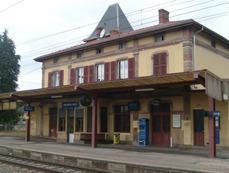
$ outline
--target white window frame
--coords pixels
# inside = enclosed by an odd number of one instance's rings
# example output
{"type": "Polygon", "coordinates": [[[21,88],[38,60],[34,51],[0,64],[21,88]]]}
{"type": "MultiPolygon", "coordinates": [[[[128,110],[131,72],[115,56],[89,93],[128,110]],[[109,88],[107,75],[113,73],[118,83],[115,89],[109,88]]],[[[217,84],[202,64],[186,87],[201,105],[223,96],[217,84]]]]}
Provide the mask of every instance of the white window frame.
{"type": "Polygon", "coordinates": [[[80,67],[78,69],[77,67],[77,72],[76,73],[77,77],[76,80],[77,78],[77,83],[80,84],[84,83],[84,67],[80,67]]]}
{"type": "Polygon", "coordinates": [[[118,63],[118,78],[121,79],[127,79],[128,77],[128,60],[126,59],[122,60],[119,60],[118,63]]]}
{"type": "Polygon", "coordinates": [[[105,80],[105,65],[103,64],[97,64],[96,67],[96,79],[97,81],[101,81],[105,80]]]}
{"type": "Polygon", "coordinates": [[[57,87],[60,86],[60,72],[58,71],[54,72],[53,71],[52,78],[52,85],[53,87],[57,87]]]}

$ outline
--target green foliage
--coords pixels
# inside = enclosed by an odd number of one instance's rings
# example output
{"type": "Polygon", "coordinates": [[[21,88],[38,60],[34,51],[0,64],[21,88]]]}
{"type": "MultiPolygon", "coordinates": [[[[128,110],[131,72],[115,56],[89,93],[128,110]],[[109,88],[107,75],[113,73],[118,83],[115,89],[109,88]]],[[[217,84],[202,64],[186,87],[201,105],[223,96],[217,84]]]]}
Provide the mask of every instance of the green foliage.
{"type": "Polygon", "coordinates": [[[20,117],[19,112],[18,114],[17,110],[0,110],[0,124],[2,127],[2,129],[8,130],[12,129],[15,124],[19,121],[20,117]]]}
{"type": "Polygon", "coordinates": [[[7,32],[6,30],[1,36],[0,34],[0,93],[3,92],[8,92],[15,91],[18,85],[17,84],[18,75],[20,71],[20,66],[19,64],[20,56],[16,54],[14,42],[8,37],[7,32]]]}

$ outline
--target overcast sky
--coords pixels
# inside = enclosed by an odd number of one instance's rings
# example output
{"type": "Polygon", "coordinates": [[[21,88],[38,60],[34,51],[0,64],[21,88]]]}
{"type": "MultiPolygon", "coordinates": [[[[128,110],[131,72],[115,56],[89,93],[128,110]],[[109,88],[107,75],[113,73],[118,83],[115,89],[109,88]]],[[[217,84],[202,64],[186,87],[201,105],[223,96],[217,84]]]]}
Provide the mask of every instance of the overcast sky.
{"type": "Polygon", "coordinates": [[[94,28],[105,12],[109,5],[116,3],[120,3],[119,4],[134,28],[136,29],[157,24],[158,14],[158,9],[164,8],[170,12],[171,20],[195,19],[202,24],[229,39],[229,0],[144,0],[23,0],[0,0],[0,30],[1,34],[7,28],[10,37],[15,41],[17,53],[21,55],[21,70],[18,82],[19,86],[18,90],[32,89],[41,87],[41,64],[32,60],[36,57],[64,48],[81,43],[83,39],[90,35],[94,28]],[[19,3],[9,8],[8,7],[18,2],[19,3]]]}

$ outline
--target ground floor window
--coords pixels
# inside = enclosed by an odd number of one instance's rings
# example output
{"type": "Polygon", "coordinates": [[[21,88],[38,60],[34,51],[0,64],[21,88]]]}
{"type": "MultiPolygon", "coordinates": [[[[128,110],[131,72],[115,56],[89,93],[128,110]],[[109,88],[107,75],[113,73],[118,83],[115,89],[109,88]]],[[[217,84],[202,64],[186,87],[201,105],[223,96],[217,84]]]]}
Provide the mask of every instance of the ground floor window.
{"type": "Polygon", "coordinates": [[[83,117],[84,113],[84,109],[76,109],[75,120],[75,128],[76,132],[83,132],[83,126],[84,122],[83,117]]]}
{"type": "Polygon", "coordinates": [[[107,107],[101,107],[100,110],[100,131],[103,132],[107,132],[107,124],[108,120],[107,113],[107,107]]]}
{"type": "Polygon", "coordinates": [[[87,110],[87,132],[92,132],[92,107],[88,107],[87,110]]]}
{"type": "Polygon", "coordinates": [[[65,131],[65,110],[61,108],[60,110],[59,108],[59,131],[65,131]]]}
{"type": "Polygon", "coordinates": [[[114,124],[115,122],[114,127],[114,131],[116,132],[120,132],[129,133],[130,131],[130,112],[128,110],[128,106],[126,105],[117,105],[119,106],[114,106],[114,118],[115,116],[114,121],[115,119],[114,124]]]}

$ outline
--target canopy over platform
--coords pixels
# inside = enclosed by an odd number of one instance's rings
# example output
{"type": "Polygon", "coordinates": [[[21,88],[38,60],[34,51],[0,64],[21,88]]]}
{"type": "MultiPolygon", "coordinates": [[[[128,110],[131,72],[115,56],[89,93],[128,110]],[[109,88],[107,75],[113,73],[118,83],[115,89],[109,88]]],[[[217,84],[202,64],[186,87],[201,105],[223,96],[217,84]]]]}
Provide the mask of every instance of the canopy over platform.
{"type": "Polygon", "coordinates": [[[81,95],[86,93],[97,94],[116,92],[123,91],[134,91],[142,89],[150,89],[168,88],[181,87],[193,85],[197,84],[201,84],[205,90],[208,95],[218,100],[223,100],[228,98],[229,94],[229,81],[227,80],[221,79],[212,73],[206,70],[200,70],[200,71],[173,73],[160,76],[155,76],[139,77],[132,79],[118,80],[87,83],[73,86],[69,85],[59,87],[51,88],[45,88],[30,90],[20,91],[8,93],[4,93],[0,94],[0,101],[4,102],[8,100],[17,100],[32,101],[40,99],[49,99],[63,97],[72,97],[81,95]]]}

